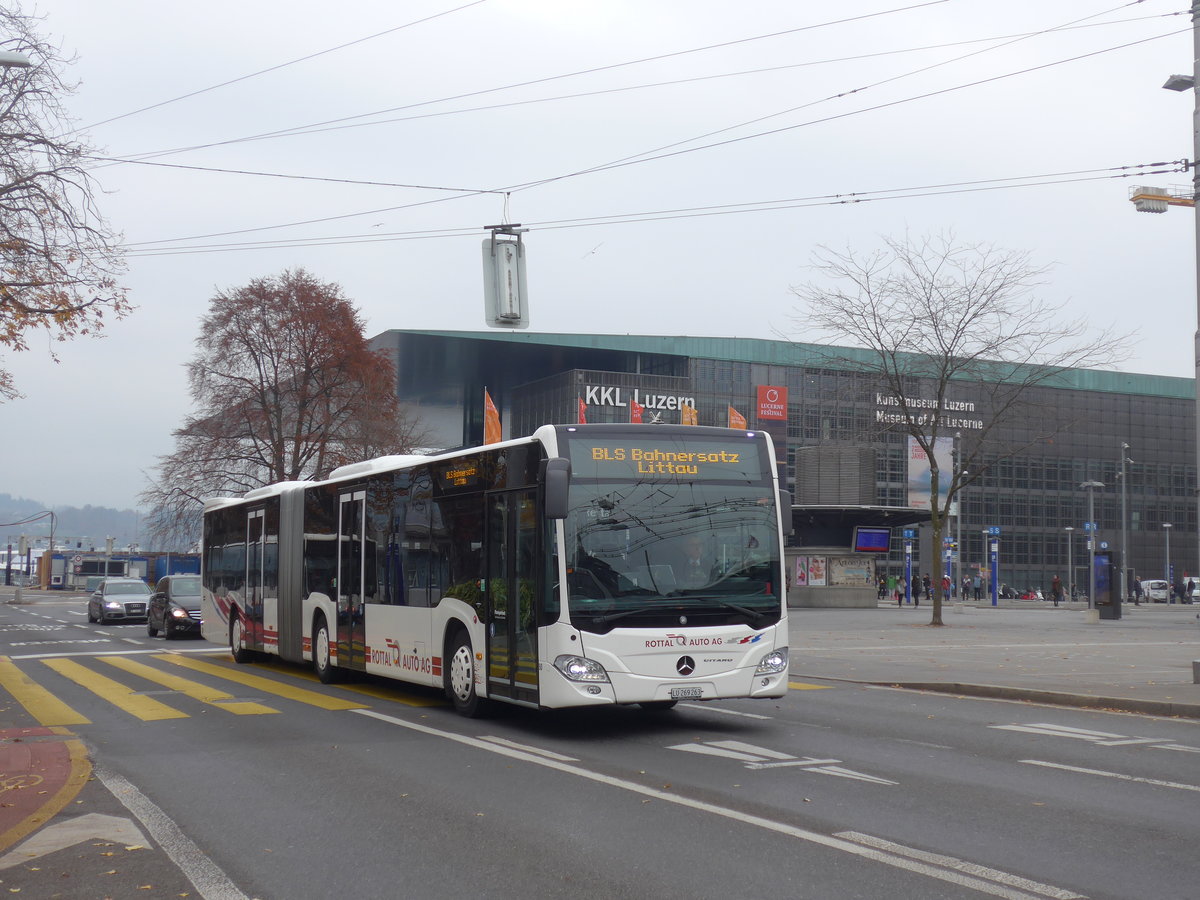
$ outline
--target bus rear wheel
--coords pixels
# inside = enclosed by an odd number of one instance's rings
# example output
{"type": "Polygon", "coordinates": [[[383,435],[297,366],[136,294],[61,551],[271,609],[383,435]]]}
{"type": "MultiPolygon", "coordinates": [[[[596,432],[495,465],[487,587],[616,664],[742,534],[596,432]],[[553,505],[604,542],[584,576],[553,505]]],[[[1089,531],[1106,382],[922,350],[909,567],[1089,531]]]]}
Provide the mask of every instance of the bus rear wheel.
{"type": "Polygon", "coordinates": [[[445,668],[444,679],[445,692],[453,703],[457,712],[469,718],[477,717],[483,714],[486,704],[477,694],[475,684],[475,661],[470,639],[466,632],[460,630],[454,638],[448,664],[445,668]]]}
{"type": "Polygon", "coordinates": [[[313,662],[316,673],[320,681],[325,684],[331,684],[337,681],[337,668],[331,662],[329,631],[326,621],[322,617],[317,625],[313,640],[313,662]]]}
{"type": "Polygon", "coordinates": [[[230,625],[230,648],[234,663],[243,664],[250,662],[252,658],[252,651],[245,647],[245,633],[243,621],[241,615],[235,611],[232,615],[230,625]]]}

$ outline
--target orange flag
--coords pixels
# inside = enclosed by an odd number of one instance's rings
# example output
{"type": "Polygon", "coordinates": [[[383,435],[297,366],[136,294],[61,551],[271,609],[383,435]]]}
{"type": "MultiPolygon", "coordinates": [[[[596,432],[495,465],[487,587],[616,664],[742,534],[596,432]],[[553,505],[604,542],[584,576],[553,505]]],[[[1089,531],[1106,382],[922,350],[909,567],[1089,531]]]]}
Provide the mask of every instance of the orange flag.
{"type": "Polygon", "coordinates": [[[485,387],[484,396],[485,411],[484,432],[484,444],[499,443],[502,439],[502,428],[499,413],[485,387]]]}
{"type": "Polygon", "coordinates": [[[747,423],[745,417],[730,405],[728,408],[728,427],[735,429],[747,429],[747,423]]]}
{"type": "Polygon", "coordinates": [[[577,397],[578,411],[578,424],[586,424],[587,422],[586,416],[587,406],[582,399],[577,397]]]}
{"type": "Polygon", "coordinates": [[[645,406],[632,399],[630,401],[630,423],[643,423],[643,414],[645,406]]]}

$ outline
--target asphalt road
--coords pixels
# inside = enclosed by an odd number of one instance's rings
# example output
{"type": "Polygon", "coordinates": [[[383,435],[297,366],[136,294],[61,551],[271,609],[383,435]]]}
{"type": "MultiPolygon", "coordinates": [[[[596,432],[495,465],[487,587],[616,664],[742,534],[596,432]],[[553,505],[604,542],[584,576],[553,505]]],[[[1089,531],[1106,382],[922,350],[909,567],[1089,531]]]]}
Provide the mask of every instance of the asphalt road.
{"type": "MultiPolygon", "coordinates": [[[[85,745],[93,776],[50,824],[0,848],[0,888],[26,897],[163,896],[320,898],[349,893],[403,897],[465,892],[493,897],[661,897],[934,898],[997,897],[1194,898],[1200,878],[1197,843],[1199,722],[906,691],[798,675],[787,699],[682,705],[667,714],[630,710],[552,713],[507,708],[488,720],[461,720],[434,694],[367,681],[326,688],[300,668],[267,665],[237,666],[208,644],[149,639],[143,626],[89,626],[81,602],[0,607],[0,651],[14,671],[88,720],[59,727],[85,745]],[[26,841],[93,814],[84,837],[30,858],[26,841]]],[[[25,702],[0,702],[0,729],[37,725],[25,702]]],[[[875,645],[861,636],[847,649],[875,645]]]]}

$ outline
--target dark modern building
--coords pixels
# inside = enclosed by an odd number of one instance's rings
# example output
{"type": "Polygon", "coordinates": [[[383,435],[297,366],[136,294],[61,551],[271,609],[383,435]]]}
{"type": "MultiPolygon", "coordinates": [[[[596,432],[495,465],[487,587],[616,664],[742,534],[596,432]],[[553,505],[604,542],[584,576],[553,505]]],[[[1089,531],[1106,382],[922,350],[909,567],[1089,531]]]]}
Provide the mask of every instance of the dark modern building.
{"type": "MultiPolygon", "coordinates": [[[[500,409],[505,438],[528,434],[541,424],[577,422],[582,404],[588,422],[629,421],[636,402],[645,421],[681,422],[681,406],[695,407],[700,425],[729,425],[731,408],[752,427],[770,432],[795,508],[797,545],[846,546],[849,524],[892,524],[892,552],[876,561],[876,571],[899,575],[903,567],[902,526],[916,531],[914,570],[942,572],[944,555],[930,547],[929,531],[909,509],[908,436],[898,428],[883,387],[847,363],[856,353],[822,346],[757,339],[391,330],[371,341],[394,358],[399,399],[418,412],[438,448],[482,444],[484,389],[500,409]]],[[[999,580],[1016,588],[1047,588],[1056,573],[1066,582],[1069,561],[1081,588],[1087,584],[1087,521],[1097,522],[1097,552],[1109,553],[1118,569],[1124,543],[1130,572],[1144,579],[1163,578],[1169,564],[1176,579],[1198,573],[1195,389],[1192,379],[1069,369],[1024,392],[1021,404],[1001,412],[979,448],[987,468],[960,495],[962,521],[949,530],[960,535],[963,572],[972,572],[986,561],[985,531],[1000,529],[999,580]],[[1105,485],[1091,490],[1095,520],[1089,520],[1087,481],[1105,485]]],[[[969,445],[995,411],[996,397],[988,385],[963,381],[940,410],[942,434],[956,434],[969,445]]],[[[931,386],[915,379],[906,394],[916,402],[931,396],[931,386]]]]}

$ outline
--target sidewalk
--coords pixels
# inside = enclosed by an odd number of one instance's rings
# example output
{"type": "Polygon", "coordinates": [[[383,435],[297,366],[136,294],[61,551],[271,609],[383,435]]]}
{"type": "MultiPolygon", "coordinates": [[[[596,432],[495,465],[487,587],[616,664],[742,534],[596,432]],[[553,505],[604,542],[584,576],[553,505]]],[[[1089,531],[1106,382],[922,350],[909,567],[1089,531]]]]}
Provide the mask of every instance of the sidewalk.
{"type": "Polygon", "coordinates": [[[946,605],[943,610],[944,627],[930,627],[931,605],[917,607],[882,605],[876,609],[790,609],[790,669],[793,678],[841,680],[1064,705],[1099,708],[1200,719],[1200,684],[1193,683],[1193,661],[1200,661],[1200,605],[1124,605],[1121,619],[1088,623],[1086,607],[1076,603],[1057,608],[1046,601],[999,608],[946,605]]]}

